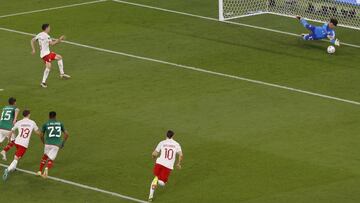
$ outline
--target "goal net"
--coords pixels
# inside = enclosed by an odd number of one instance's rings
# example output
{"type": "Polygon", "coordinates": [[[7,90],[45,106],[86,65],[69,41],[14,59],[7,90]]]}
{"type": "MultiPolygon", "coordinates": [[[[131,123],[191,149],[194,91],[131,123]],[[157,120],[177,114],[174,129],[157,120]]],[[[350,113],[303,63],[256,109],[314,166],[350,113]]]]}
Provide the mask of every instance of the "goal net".
{"type": "Polygon", "coordinates": [[[313,21],[326,22],[333,17],[338,19],[340,26],[352,28],[356,29],[360,29],[360,0],[219,0],[219,21],[228,20],[248,16],[263,14],[272,14],[292,17],[298,15],[313,21]]]}

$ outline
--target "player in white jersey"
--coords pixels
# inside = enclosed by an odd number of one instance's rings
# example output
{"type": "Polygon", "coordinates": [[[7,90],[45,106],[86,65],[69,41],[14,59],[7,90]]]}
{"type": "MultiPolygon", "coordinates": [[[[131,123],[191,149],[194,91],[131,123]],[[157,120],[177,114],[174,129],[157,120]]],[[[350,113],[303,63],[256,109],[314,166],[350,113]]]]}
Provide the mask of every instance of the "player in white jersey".
{"type": "Polygon", "coordinates": [[[14,135],[16,130],[18,131],[18,135],[16,136],[15,143],[16,149],[17,149],[15,154],[14,159],[10,165],[4,170],[3,179],[5,181],[7,180],[9,173],[15,170],[18,162],[24,155],[29,145],[30,139],[31,136],[33,131],[38,135],[40,136],[40,132],[38,127],[34,121],[30,119],[30,111],[28,110],[24,110],[23,113],[24,118],[16,123],[12,129],[8,136],[12,136],[13,133],[14,135]]]}
{"type": "Polygon", "coordinates": [[[31,40],[32,54],[35,54],[35,42],[38,41],[40,50],[40,56],[43,60],[45,64],[45,68],[42,81],[41,86],[45,88],[47,87],[46,81],[51,69],[51,63],[53,60],[57,60],[58,65],[60,73],[60,77],[65,79],[70,78],[70,76],[64,73],[64,68],[63,63],[62,56],[53,52],[50,51],[50,45],[53,46],[63,41],[66,37],[62,36],[58,39],[54,40],[53,41],[49,35],[50,31],[50,25],[48,24],[43,24],[42,27],[42,32],[38,34],[31,40]]]}
{"type": "Polygon", "coordinates": [[[151,184],[149,197],[149,201],[153,201],[154,193],[156,189],[158,184],[161,186],[165,186],[169,176],[174,167],[177,154],[179,156],[178,161],[176,165],[178,169],[181,169],[181,163],[183,159],[183,155],[180,144],[173,139],[174,133],[173,131],[169,130],[166,136],[167,138],[159,143],[156,148],[152,154],[152,156],[155,160],[156,157],[156,163],[153,172],[155,176],[151,184]]]}

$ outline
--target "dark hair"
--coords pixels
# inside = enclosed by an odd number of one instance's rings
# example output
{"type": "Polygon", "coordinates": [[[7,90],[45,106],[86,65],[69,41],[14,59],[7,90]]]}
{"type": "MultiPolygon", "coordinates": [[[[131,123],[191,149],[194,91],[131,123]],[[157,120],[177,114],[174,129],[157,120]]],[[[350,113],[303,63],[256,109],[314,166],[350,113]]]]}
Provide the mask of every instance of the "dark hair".
{"type": "Polygon", "coordinates": [[[50,113],[49,111],[49,118],[51,119],[56,117],[56,112],[55,111],[51,111],[50,113]]]}
{"type": "Polygon", "coordinates": [[[30,114],[30,110],[24,110],[22,114],[23,114],[24,117],[26,117],[30,114]]]}
{"type": "Polygon", "coordinates": [[[331,17],[330,22],[336,26],[337,26],[338,22],[338,20],[334,18],[332,18],[331,17]]]}
{"type": "Polygon", "coordinates": [[[175,133],[171,130],[168,130],[166,135],[168,138],[172,138],[173,137],[175,133]]]}
{"type": "Polygon", "coordinates": [[[50,24],[46,23],[42,25],[42,29],[43,31],[47,29],[49,26],[49,25],[50,24]]]}
{"type": "Polygon", "coordinates": [[[10,105],[14,105],[16,101],[16,98],[12,97],[11,96],[8,100],[8,102],[10,105]]]}

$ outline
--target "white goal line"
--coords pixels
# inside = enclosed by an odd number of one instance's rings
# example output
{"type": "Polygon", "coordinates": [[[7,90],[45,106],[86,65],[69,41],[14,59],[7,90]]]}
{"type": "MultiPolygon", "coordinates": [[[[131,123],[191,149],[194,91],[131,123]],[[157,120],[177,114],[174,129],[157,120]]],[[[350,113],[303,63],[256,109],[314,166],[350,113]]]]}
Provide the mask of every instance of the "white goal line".
{"type": "MultiPolygon", "coordinates": [[[[111,0],[114,2],[126,4],[135,6],[140,7],[167,12],[172,13],[198,18],[214,21],[230,24],[232,24],[255,29],[273,32],[292,36],[300,37],[300,34],[293,33],[264,27],[258,26],[242,23],[231,21],[219,21],[219,19],[215,18],[198,15],[184,12],[167,9],[148,5],[136,3],[120,0],[111,0]]],[[[353,44],[342,42],[341,41],[341,45],[345,45],[350,47],[359,48],[360,48],[360,45],[353,44]]],[[[327,40],[322,40],[325,41],[329,41],[327,40]]]]}
{"type": "MultiPolygon", "coordinates": [[[[141,203],[147,203],[147,201],[142,200],[138,199],[128,196],[113,192],[112,192],[94,187],[82,184],[67,180],[55,177],[49,176],[48,175],[48,179],[74,186],[81,188],[98,192],[110,195],[131,201],[141,203]]],[[[32,175],[36,175],[36,173],[31,171],[18,168],[16,168],[16,172],[17,171],[32,175]]],[[[0,166],[4,167],[4,168],[8,167],[8,165],[2,164],[0,164],[0,166]]]]}
{"type": "MultiPolygon", "coordinates": [[[[103,52],[124,56],[141,60],[143,60],[163,64],[179,68],[184,69],[200,72],[221,77],[244,81],[264,86],[268,86],[276,88],[309,95],[342,102],[356,105],[360,105],[360,102],[341,98],[322,94],[308,91],[276,84],[271,83],[247,78],[228,74],[217,72],[191,66],[174,63],[152,58],[140,56],[123,52],[116,51],[92,46],[69,41],[64,41],[64,43],[70,44],[76,46],[90,49],[103,52]]],[[[0,30],[30,36],[35,36],[35,34],[24,32],[6,28],[0,27],[0,30]]]]}

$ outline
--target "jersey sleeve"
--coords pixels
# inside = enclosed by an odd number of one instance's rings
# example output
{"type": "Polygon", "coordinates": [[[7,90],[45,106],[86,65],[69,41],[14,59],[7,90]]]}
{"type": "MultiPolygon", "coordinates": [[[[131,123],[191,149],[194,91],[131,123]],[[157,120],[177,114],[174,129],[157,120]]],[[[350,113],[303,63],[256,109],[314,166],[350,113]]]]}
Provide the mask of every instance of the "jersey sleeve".
{"type": "Polygon", "coordinates": [[[36,131],[40,130],[39,129],[36,123],[34,121],[33,124],[33,129],[36,131]]]}
{"type": "Polygon", "coordinates": [[[177,154],[178,153],[182,152],[181,146],[179,145],[177,145],[176,150],[177,154]]]}
{"type": "Polygon", "coordinates": [[[35,40],[39,40],[39,39],[41,35],[39,34],[37,34],[34,38],[35,40]]]}
{"type": "Polygon", "coordinates": [[[331,40],[335,39],[335,32],[336,31],[332,30],[328,32],[328,38],[331,40]]]}
{"type": "Polygon", "coordinates": [[[156,152],[160,152],[161,150],[161,146],[162,142],[160,142],[157,146],[155,150],[156,152]]]}

